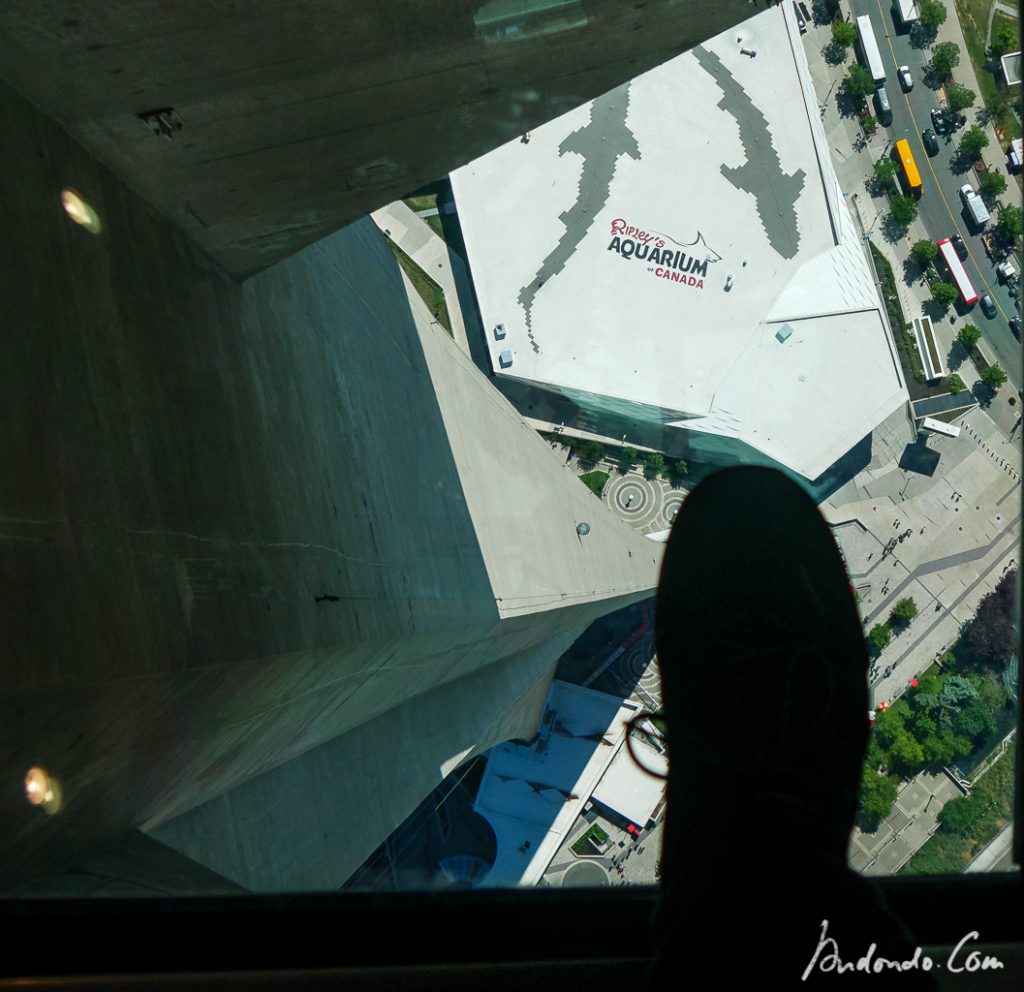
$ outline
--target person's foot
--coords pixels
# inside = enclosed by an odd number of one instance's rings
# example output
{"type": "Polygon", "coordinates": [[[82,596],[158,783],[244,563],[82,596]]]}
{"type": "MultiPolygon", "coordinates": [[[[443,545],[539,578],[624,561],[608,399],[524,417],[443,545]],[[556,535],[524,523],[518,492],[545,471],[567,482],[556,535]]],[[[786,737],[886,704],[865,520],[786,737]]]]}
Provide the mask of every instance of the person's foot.
{"type": "Polygon", "coordinates": [[[853,819],[868,728],[867,656],[864,637],[844,566],[830,530],[807,493],[782,473],[757,466],[723,470],[699,485],[683,504],[668,542],[659,589],[656,617],[656,637],[671,763],[666,846],[702,844],[702,838],[731,836],[734,825],[747,835],[752,817],[767,818],[784,834],[843,862],[853,819]]]}
{"type": "Polygon", "coordinates": [[[826,952],[834,948],[840,960],[856,960],[874,944],[879,954],[900,962],[913,957],[914,944],[875,888],[845,865],[869,727],[866,644],[846,572],[830,530],[805,491],[778,471],[746,466],[722,471],[700,484],[684,502],[668,542],[657,600],[656,636],[669,755],[668,797],[662,857],[662,898],[657,921],[658,949],[647,987],[658,990],[681,973],[713,972],[714,986],[744,988],[760,986],[935,989],[931,975],[838,974],[826,952]]]}

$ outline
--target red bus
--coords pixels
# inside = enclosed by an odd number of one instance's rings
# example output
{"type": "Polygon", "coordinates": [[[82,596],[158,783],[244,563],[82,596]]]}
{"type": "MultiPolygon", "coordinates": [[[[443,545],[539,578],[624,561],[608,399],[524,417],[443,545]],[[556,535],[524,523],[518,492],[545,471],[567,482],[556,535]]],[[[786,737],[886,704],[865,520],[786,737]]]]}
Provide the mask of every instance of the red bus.
{"type": "Polygon", "coordinates": [[[967,274],[965,269],[956,252],[951,240],[948,238],[938,242],[937,247],[946,267],[952,278],[959,292],[962,302],[969,306],[977,302],[978,296],[967,274]]]}

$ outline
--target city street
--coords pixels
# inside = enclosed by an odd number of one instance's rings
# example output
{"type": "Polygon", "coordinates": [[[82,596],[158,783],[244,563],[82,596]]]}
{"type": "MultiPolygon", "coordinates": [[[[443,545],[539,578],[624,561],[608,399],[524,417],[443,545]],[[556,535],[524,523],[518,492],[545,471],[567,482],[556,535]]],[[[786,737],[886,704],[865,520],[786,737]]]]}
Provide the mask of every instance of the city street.
{"type": "MultiPolygon", "coordinates": [[[[964,264],[978,295],[991,294],[999,312],[989,320],[977,305],[966,315],[951,308],[944,319],[974,323],[984,334],[986,352],[1003,368],[1016,388],[1020,388],[1020,344],[1013,336],[1007,321],[1018,309],[1007,284],[1001,283],[978,235],[968,223],[958,189],[965,184],[979,187],[972,166],[956,153],[963,130],[951,135],[938,135],[939,153],[929,158],[922,141],[922,132],[933,127],[929,112],[940,104],[937,83],[924,69],[932,50],[915,46],[913,34],[897,30],[891,8],[881,0],[850,0],[851,19],[869,14],[887,73],[885,86],[893,114],[892,127],[878,129],[885,138],[884,155],[898,139],[907,138],[923,181],[923,194],[919,203],[919,220],[933,243],[958,233],[962,236],[970,254],[964,264]],[[895,71],[902,65],[908,65],[915,85],[910,93],[903,93],[895,71]]],[[[953,8],[949,4],[949,19],[939,30],[936,42],[953,40],[961,50],[961,63],[954,71],[954,79],[978,93],[978,87],[953,8]]],[[[1002,153],[990,126],[985,128],[991,144],[982,152],[983,161],[1005,173],[1002,153]]],[[[1018,187],[1011,177],[1003,201],[1009,203],[1018,200],[1018,187]]],[[[981,98],[966,113],[969,127],[978,122],[981,98]]],[[[843,71],[856,60],[851,52],[843,71]]],[[[901,254],[909,256],[910,238],[901,254]]],[[[989,230],[995,226],[995,209],[989,225],[989,230]]]]}

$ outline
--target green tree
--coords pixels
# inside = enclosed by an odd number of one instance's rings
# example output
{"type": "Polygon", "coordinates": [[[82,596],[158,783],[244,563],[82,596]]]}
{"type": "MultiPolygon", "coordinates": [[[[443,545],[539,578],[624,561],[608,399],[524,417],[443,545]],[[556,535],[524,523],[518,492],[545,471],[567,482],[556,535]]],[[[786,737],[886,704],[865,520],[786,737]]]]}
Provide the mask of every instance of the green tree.
{"type": "Polygon", "coordinates": [[[994,731],[996,727],[995,721],[985,705],[980,699],[975,698],[952,715],[952,728],[953,732],[975,741],[994,731]]]}
{"type": "Polygon", "coordinates": [[[605,451],[604,446],[597,442],[593,441],[589,441],[580,448],[579,455],[582,460],[595,463],[599,461],[604,457],[605,451]]]}
{"type": "Polygon", "coordinates": [[[637,460],[638,454],[637,450],[632,447],[626,447],[621,450],[620,457],[622,461],[631,464],[637,460]]]}
{"type": "Polygon", "coordinates": [[[645,458],[646,465],[653,470],[657,470],[662,468],[664,464],[664,459],[663,455],[657,452],[653,452],[648,454],[645,458]]]}
{"type": "Polygon", "coordinates": [[[1015,50],[1019,44],[1017,34],[1012,25],[1004,21],[997,26],[993,32],[992,43],[991,47],[993,54],[1000,56],[1015,50]]]}
{"type": "Polygon", "coordinates": [[[958,341],[969,353],[980,340],[982,336],[981,332],[974,326],[970,324],[967,324],[962,327],[957,336],[958,341]]]}
{"type": "Polygon", "coordinates": [[[1021,207],[1014,205],[1009,205],[1001,208],[999,214],[998,227],[1006,236],[1015,242],[1022,236],[1022,224],[1023,220],[1021,207]]]}
{"type": "Polygon", "coordinates": [[[689,472],[688,463],[684,460],[680,459],[673,462],[669,468],[670,478],[677,481],[687,476],[689,472]]]}
{"type": "Polygon", "coordinates": [[[973,106],[976,100],[976,93],[968,88],[959,84],[951,83],[946,89],[947,98],[950,107],[955,113],[973,106]]]}
{"type": "Polygon", "coordinates": [[[960,64],[960,48],[953,42],[940,42],[933,48],[931,62],[932,68],[944,78],[948,77],[953,68],[960,64]]]}
{"type": "Polygon", "coordinates": [[[936,258],[938,251],[937,247],[931,240],[923,239],[916,242],[911,249],[911,253],[914,260],[922,270],[926,269],[933,261],[936,258]]]}
{"type": "Polygon", "coordinates": [[[892,218],[902,227],[906,227],[910,225],[916,217],[918,210],[916,201],[910,197],[900,195],[892,198],[890,207],[892,218]]]}
{"type": "Polygon", "coordinates": [[[911,775],[924,765],[925,761],[922,745],[907,731],[898,736],[891,746],[890,751],[893,761],[893,768],[904,775],[911,775]]]}
{"type": "Polygon", "coordinates": [[[852,46],[856,40],[857,36],[856,28],[852,23],[841,20],[833,23],[832,28],[832,43],[839,48],[846,49],[852,46]]]}
{"type": "Polygon", "coordinates": [[[906,597],[899,600],[895,605],[892,611],[892,621],[902,626],[909,624],[918,614],[918,609],[912,597],[906,597]]]}
{"type": "Polygon", "coordinates": [[[858,105],[862,105],[866,97],[872,94],[875,89],[875,83],[869,71],[860,65],[852,65],[848,71],[844,86],[845,92],[856,101],[858,105]]]}
{"type": "Polygon", "coordinates": [[[979,799],[972,795],[967,797],[958,797],[947,802],[939,813],[938,822],[944,832],[962,835],[967,832],[983,811],[982,805],[979,799]]]}
{"type": "Polygon", "coordinates": [[[874,625],[869,632],[869,637],[873,644],[879,651],[885,648],[891,642],[892,634],[890,627],[885,623],[874,625]]]}
{"type": "Polygon", "coordinates": [[[898,170],[897,164],[889,158],[883,158],[874,163],[874,173],[876,178],[884,187],[893,184],[898,170]]]}
{"type": "Polygon", "coordinates": [[[948,307],[955,303],[959,296],[958,291],[955,286],[947,282],[941,280],[937,280],[931,284],[932,296],[935,302],[944,307],[948,307]]]}
{"type": "Polygon", "coordinates": [[[990,365],[981,373],[980,377],[985,386],[993,393],[997,392],[1008,379],[1006,374],[999,365],[990,365]]]}
{"type": "Polygon", "coordinates": [[[989,144],[989,139],[983,129],[977,126],[973,126],[965,131],[961,139],[960,146],[961,151],[971,159],[974,160],[979,158],[982,150],[989,144]]]}
{"type": "Polygon", "coordinates": [[[876,119],[871,115],[866,113],[860,120],[861,125],[866,135],[871,136],[877,131],[878,125],[876,119]]]}
{"type": "Polygon", "coordinates": [[[953,373],[947,376],[946,383],[947,387],[951,393],[958,393],[963,392],[967,389],[962,379],[958,374],[953,373]]]}
{"type": "Polygon", "coordinates": [[[1006,179],[1000,172],[989,169],[981,175],[979,183],[981,195],[987,199],[994,199],[1006,191],[1007,185],[1006,179]]]}
{"type": "Polygon", "coordinates": [[[880,775],[872,767],[865,767],[862,775],[860,795],[860,808],[865,818],[875,825],[886,819],[891,813],[898,794],[898,780],[893,775],[880,775]]]}
{"type": "Polygon", "coordinates": [[[923,24],[931,28],[936,28],[945,23],[947,17],[947,11],[945,5],[935,0],[923,0],[920,9],[920,19],[923,24]]]}

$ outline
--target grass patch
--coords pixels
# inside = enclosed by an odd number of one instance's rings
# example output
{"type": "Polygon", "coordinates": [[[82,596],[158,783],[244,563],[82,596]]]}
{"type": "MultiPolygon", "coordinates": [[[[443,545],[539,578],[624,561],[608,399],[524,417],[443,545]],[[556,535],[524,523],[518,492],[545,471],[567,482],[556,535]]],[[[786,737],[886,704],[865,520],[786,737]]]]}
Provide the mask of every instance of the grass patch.
{"type": "Polygon", "coordinates": [[[415,289],[438,322],[451,337],[452,331],[443,291],[439,285],[432,279],[395,243],[385,235],[387,243],[415,289]]]}
{"type": "MultiPolygon", "coordinates": [[[[986,36],[990,0],[956,0],[956,7],[970,58],[974,68],[981,99],[986,105],[995,105],[997,98],[1003,96],[1009,103],[1019,98],[1019,88],[1001,92],[994,74],[990,69],[990,61],[987,53],[989,40],[986,36]]],[[[1021,127],[1008,105],[1007,109],[993,119],[994,126],[1004,131],[1003,145],[1007,147],[1012,138],[1021,137],[1021,127]]],[[[1001,14],[997,11],[992,27],[997,27],[1001,14]]],[[[992,63],[998,73],[998,58],[992,63]]],[[[1007,18],[1013,24],[1016,31],[1016,23],[1007,18]]]]}
{"type": "Polygon", "coordinates": [[[592,855],[597,853],[590,844],[590,838],[592,837],[599,843],[604,843],[609,839],[607,834],[599,825],[595,823],[575,842],[571,846],[571,850],[578,855],[592,855]]]}
{"type": "Polygon", "coordinates": [[[928,390],[924,385],[924,372],[917,350],[915,338],[905,318],[896,288],[895,277],[891,266],[883,254],[869,241],[875,268],[881,284],[882,294],[891,327],[897,344],[901,362],[907,381],[912,380],[922,388],[911,391],[911,399],[917,399],[930,394],[934,390],[928,390]]]}
{"type": "Polygon", "coordinates": [[[968,865],[998,834],[1010,822],[1014,774],[1014,749],[1011,745],[1004,754],[978,782],[972,791],[972,796],[977,797],[985,811],[961,833],[955,833],[942,826],[901,870],[901,874],[955,874],[963,872],[968,865]]]}
{"type": "Polygon", "coordinates": [[[444,239],[445,235],[440,217],[437,215],[432,215],[422,218],[438,236],[444,239]]]}
{"type": "Polygon", "coordinates": [[[437,193],[431,193],[429,194],[406,197],[404,201],[409,208],[415,211],[436,208],[437,204],[437,193]]]}
{"type": "Polygon", "coordinates": [[[599,499],[602,495],[604,487],[609,478],[609,473],[601,471],[591,471],[580,476],[580,479],[599,499]]]}

